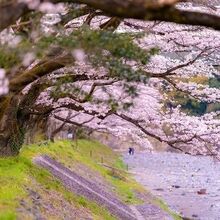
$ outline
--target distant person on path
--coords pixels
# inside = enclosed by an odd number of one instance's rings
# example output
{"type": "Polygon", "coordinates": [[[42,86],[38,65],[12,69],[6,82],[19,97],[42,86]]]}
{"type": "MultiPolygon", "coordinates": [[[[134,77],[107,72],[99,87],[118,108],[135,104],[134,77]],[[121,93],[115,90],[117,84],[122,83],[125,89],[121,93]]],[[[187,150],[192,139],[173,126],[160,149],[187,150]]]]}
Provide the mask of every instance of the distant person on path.
{"type": "Polygon", "coordinates": [[[70,129],[67,134],[67,139],[72,140],[73,138],[73,133],[70,129]]]}
{"type": "Polygon", "coordinates": [[[128,150],[129,155],[134,155],[134,148],[133,147],[129,147],[129,152],[128,150]]]}

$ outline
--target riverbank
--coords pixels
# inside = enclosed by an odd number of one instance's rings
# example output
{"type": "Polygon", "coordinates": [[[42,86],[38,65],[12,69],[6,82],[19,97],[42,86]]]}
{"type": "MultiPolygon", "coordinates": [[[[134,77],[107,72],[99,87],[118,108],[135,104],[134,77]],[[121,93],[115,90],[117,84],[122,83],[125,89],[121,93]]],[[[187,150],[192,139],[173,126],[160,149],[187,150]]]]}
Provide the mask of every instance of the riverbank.
{"type": "Polygon", "coordinates": [[[128,165],[130,171],[134,174],[135,178],[140,184],[144,185],[146,189],[148,189],[156,196],[158,196],[164,200],[168,205],[172,209],[184,216],[191,219],[210,220],[220,220],[220,163],[213,161],[213,159],[208,157],[197,157],[183,154],[169,153],[137,153],[133,156],[124,155],[124,160],[128,165]]]}

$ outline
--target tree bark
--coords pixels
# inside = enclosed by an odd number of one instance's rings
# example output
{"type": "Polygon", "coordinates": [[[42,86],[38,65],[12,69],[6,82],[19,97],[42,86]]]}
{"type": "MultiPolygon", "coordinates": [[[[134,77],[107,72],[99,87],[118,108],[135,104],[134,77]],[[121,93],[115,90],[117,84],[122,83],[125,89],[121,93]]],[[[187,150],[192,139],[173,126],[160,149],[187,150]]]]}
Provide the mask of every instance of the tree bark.
{"type": "MultiPolygon", "coordinates": [[[[101,10],[107,14],[113,16],[124,18],[132,18],[151,21],[153,20],[157,20],[169,22],[173,22],[178,24],[195,25],[199,25],[203,26],[210,27],[216,30],[220,30],[220,18],[219,16],[206,13],[177,9],[174,4],[182,1],[175,0],[165,0],[161,1],[157,0],[156,1],[144,0],[123,0],[76,0],[49,0],[49,2],[56,3],[64,2],[84,4],[95,9],[101,10]]],[[[12,24],[16,22],[17,19],[27,13],[29,10],[25,2],[20,2],[16,0],[5,3],[0,2],[0,12],[1,16],[0,23],[0,31],[8,27],[12,24]]]]}
{"type": "Polygon", "coordinates": [[[26,95],[21,95],[20,93],[16,94],[12,93],[4,98],[1,102],[0,109],[1,114],[0,115],[0,157],[9,156],[14,156],[18,154],[24,142],[25,134],[30,123],[31,117],[29,110],[33,105],[41,92],[44,88],[42,84],[34,83],[26,95]]]}
{"type": "Polygon", "coordinates": [[[30,116],[29,121],[29,122],[27,125],[25,135],[24,144],[28,144],[27,145],[35,143],[39,141],[46,140],[47,138],[46,132],[47,128],[47,118],[43,116],[45,115],[42,115],[38,116],[30,116]]]}
{"type": "Polygon", "coordinates": [[[27,120],[26,116],[22,114],[19,110],[19,106],[20,98],[21,97],[17,96],[12,97],[7,97],[8,101],[5,107],[4,111],[5,113],[1,119],[0,124],[1,122],[0,129],[0,156],[4,157],[5,156],[14,156],[18,154],[22,145],[24,140],[25,128],[27,120]]]}

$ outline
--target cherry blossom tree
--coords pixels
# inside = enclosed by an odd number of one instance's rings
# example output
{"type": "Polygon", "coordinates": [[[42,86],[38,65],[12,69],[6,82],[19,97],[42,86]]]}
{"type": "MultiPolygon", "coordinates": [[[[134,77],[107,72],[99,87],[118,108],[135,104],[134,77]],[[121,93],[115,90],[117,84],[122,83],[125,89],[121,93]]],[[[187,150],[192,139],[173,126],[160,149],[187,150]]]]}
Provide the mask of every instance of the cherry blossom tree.
{"type": "Polygon", "coordinates": [[[13,4],[0,2],[0,10],[2,17],[0,24],[1,35],[0,56],[0,155],[6,156],[18,154],[23,142],[26,133],[37,119],[42,118],[53,117],[63,122],[92,129],[107,131],[119,136],[130,134],[141,144],[147,144],[146,138],[150,136],[180,151],[198,154],[217,155],[219,138],[219,111],[208,113],[201,116],[193,116],[182,109],[175,97],[170,96],[171,92],[175,93],[179,92],[184,99],[192,99],[196,102],[218,103],[220,96],[219,88],[210,88],[210,79],[218,80],[219,72],[215,65],[219,63],[220,38],[219,29],[220,19],[218,5],[208,7],[201,2],[188,3],[171,0],[163,1],[123,1],[87,1],[81,0],[70,3],[35,1],[20,1],[13,4]],[[12,14],[8,13],[8,8],[18,11],[12,14]]]}

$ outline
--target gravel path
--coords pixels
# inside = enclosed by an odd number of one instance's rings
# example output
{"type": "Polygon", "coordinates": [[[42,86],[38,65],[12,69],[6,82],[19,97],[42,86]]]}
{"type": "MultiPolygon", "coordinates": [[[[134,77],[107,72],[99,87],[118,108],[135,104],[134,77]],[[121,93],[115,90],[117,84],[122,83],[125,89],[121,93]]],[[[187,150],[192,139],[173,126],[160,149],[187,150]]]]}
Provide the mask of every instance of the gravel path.
{"type": "Polygon", "coordinates": [[[145,220],[144,216],[143,216],[135,206],[131,205],[130,208],[133,212],[134,213],[137,220],[145,220]]]}
{"type": "Polygon", "coordinates": [[[173,220],[170,216],[158,207],[152,204],[135,205],[128,206],[123,203],[119,200],[112,194],[106,192],[95,184],[90,182],[81,176],[67,168],[58,162],[45,155],[44,156],[40,156],[34,159],[34,162],[48,170],[57,178],[71,191],[81,196],[83,196],[90,200],[94,201],[100,205],[103,206],[109,210],[111,214],[117,217],[117,219],[126,220],[173,220]]]}
{"type": "Polygon", "coordinates": [[[162,197],[172,209],[180,213],[184,216],[192,219],[209,220],[220,220],[220,162],[214,162],[212,158],[204,157],[195,157],[187,155],[172,153],[138,153],[133,156],[124,155],[124,160],[129,166],[130,171],[134,173],[136,180],[152,191],[154,195],[162,197]]]}
{"type": "Polygon", "coordinates": [[[61,164],[47,156],[39,156],[34,160],[38,165],[42,166],[47,169],[56,177],[62,181],[65,186],[73,192],[77,194],[85,197],[96,202],[101,205],[107,208],[113,215],[118,217],[119,219],[128,220],[135,220],[136,218],[135,216],[130,209],[130,208],[125,205],[111,195],[105,192],[97,186],[94,184],[92,184],[80,176],[65,167],[61,164]]]}

